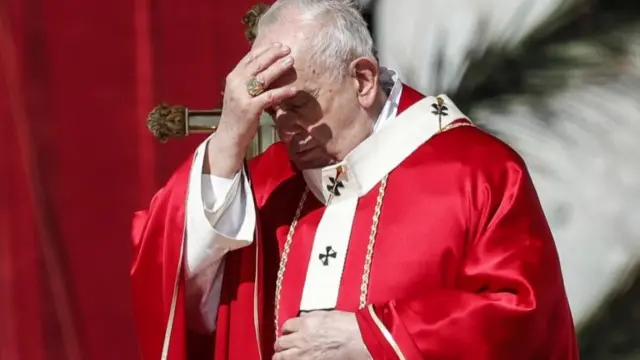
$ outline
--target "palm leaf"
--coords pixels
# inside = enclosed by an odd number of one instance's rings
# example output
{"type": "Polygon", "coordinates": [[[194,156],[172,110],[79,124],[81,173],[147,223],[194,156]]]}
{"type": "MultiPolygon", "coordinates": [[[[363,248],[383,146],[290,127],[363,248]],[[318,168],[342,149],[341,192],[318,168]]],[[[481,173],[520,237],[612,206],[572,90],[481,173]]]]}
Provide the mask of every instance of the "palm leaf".
{"type": "Polygon", "coordinates": [[[495,31],[495,14],[502,12],[500,0],[488,0],[482,5],[493,9],[473,8],[475,2],[464,0],[399,0],[393,1],[377,0],[374,11],[373,25],[383,64],[399,70],[402,78],[425,93],[449,92],[463,111],[467,112],[476,123],[499,136],[518,150],[529,166],[557,241],[570,301],[581,335],[582,359],[623,360],[639,359],[640,343],[640,309],[640,270],[640,163],[636,159],[640,153],[640,13],[634,0],[621,0],[566,2],[562,0],[513,0],[508,4],[519,3],[499,25],[499,31],[495,31]],[[530,21],[534,11],[544,16],[530,21]],[[475,16],[473,11],[489,13],[475,16]]]}
{"type": "Polygon", "coordinates": [[[456,97],[489,129],[519,149],[531,167],[540,189],[546,211],[558,240],[565,268],[582,269],[566,275],[574,312],[578,313],[582,359],[613,360],[640,359],[640,231],[633,223],[640,215],[636,205],[640,198],[640,167],[634,157],[640,155],[640,146],[636,145],[640,130],[640,107],[634,94],[640,93],[639,45],[640,41],[640,14],[628,0],[615,0],[599,3],[552,32],[541,36],[535,33],[515,51],[503,56],[490,51],[488,58],[493,66],[488,68],[479,62],[470,67],[456,97]],[[502,123],[491,117],[494,112],[509,112],[502,123]],[[481,82],[473,79],[484,69],[489,68],[481,82]],[[567,197],[553,193],[558,191],[571,192],[567,197]],[[591,201],[580,204],[579,197],[587,197],[591,201]],[[595,220],[605,224],[590,225],[595,220]],[[589,190],[600,194],[589,195],[589,190]]]}
{"type": "Polygon", "coordinates": [[[637,33],[637,28],[640,24],[640,11],[636,10],[637,4],[631,0],[610,0],[584,5],[573,5],[556,17],[549,20],[531,33],[527,39],[511,49],[490,48],[479,57],[470,56],[470,65],[454,95],[460,107],[466,109],[485,101],[494,100],[501,101],[505,98],[525,96],[542,98],[547,97],[563,89],[578,78],[586,77],[592,80],[607,79],[618,76],[626,72],[629,65],[630,49],[627,38],[637,33]]]}

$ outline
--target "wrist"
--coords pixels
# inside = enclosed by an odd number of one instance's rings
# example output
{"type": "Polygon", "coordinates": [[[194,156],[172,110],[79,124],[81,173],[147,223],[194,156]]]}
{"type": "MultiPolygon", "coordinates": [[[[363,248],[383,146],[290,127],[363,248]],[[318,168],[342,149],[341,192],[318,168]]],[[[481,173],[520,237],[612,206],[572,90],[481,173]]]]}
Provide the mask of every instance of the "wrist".
{"type": "Polygon", "coordinates": [[[224,132],[217,132],[211,135],[207,145],[203,173],[225,178],[233,178],[242,167],[249,146],[242,145],[239,139],[228,133],[224,132]]]}
{"type": "Polygon", "coordinates": [[[245,128],[236,126],[228,120],[221,119],[218,125],[217,131],[211,137],[227,148],[233,150],[238,150],[244,156],[250,147],[254,137],[257,133],[257,129],[245,129],[245,128]]]}

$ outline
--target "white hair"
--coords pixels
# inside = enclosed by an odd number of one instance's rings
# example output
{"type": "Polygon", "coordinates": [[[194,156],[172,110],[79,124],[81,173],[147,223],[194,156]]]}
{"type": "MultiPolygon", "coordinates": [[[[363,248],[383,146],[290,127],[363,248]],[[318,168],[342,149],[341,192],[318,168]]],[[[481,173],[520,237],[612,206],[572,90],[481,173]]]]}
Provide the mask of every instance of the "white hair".
{"type": "Polygon", "coordinates": [[[307,23],[316,25],[317,27],[309,38],[309,58],[313,64],[325,68],[335,78],[342,78],[347,75],[348,66],[350,62],[360,57],[367,57],[375,60],[373,41],[366,22],[360,12],[358,1],[350,0],[277,0],[261,18],[258,25],[258,34],[277,23],[282,19],[285,12],[292,10],[296,12],[303,24],[307,23]]]}

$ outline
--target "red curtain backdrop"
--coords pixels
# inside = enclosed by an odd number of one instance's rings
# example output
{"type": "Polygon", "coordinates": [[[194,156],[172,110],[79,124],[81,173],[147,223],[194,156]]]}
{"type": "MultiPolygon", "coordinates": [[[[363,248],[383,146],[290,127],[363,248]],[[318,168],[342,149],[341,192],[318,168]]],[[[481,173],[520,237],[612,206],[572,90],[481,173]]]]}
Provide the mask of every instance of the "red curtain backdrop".
{"type": "Polygon", "coordinates": [[[74,0],[2,0],[0,4],[0,360],[136,359],[138,355],[131,314],[128,272],[130,257],[129,232],[131,215],[136,209],[146,206],[152,195],[166,180],[175,167],[188,156],[202,137],[161,144],[155,141],[145,127],[146,114],[159,102],[179,103],[194,108],[213,108],[220,104],[223,79],[248,48],[240,19],[253,4],[251,0],[230,1],[194,0],[114,0],[101,2],[74,0]]]}

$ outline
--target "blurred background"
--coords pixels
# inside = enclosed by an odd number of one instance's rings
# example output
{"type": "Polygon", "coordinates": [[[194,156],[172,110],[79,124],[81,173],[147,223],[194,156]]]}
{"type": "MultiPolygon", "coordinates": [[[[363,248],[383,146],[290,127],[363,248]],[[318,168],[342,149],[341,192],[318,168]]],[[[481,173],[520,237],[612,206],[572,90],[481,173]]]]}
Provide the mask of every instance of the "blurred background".
{"type": "MultiPolygon", "coordinates": [[[[130,221],[133,211],[144,207],[178,164],[187,158],[203,137],[198,135],[160,145],[144,126],[148,112],[161,101],[205,110],[219,106],[224,77],[249,48],[241,20],[255,1],[169,0],[112,0],[106,3],[70,0],[0,0],[0,360],[77,360],[138,359],[129,298],[130,221]]],[[[476,123],[517,148],[529,166],[558,245],[570,304],[579,333],[582,360],[640,360],[640,159],[640,10],[635,0],[362,0],[363,12],[370,23],[382,64],[398,71],[405,82],[428,94],[447,93],[476,123]]]]}

